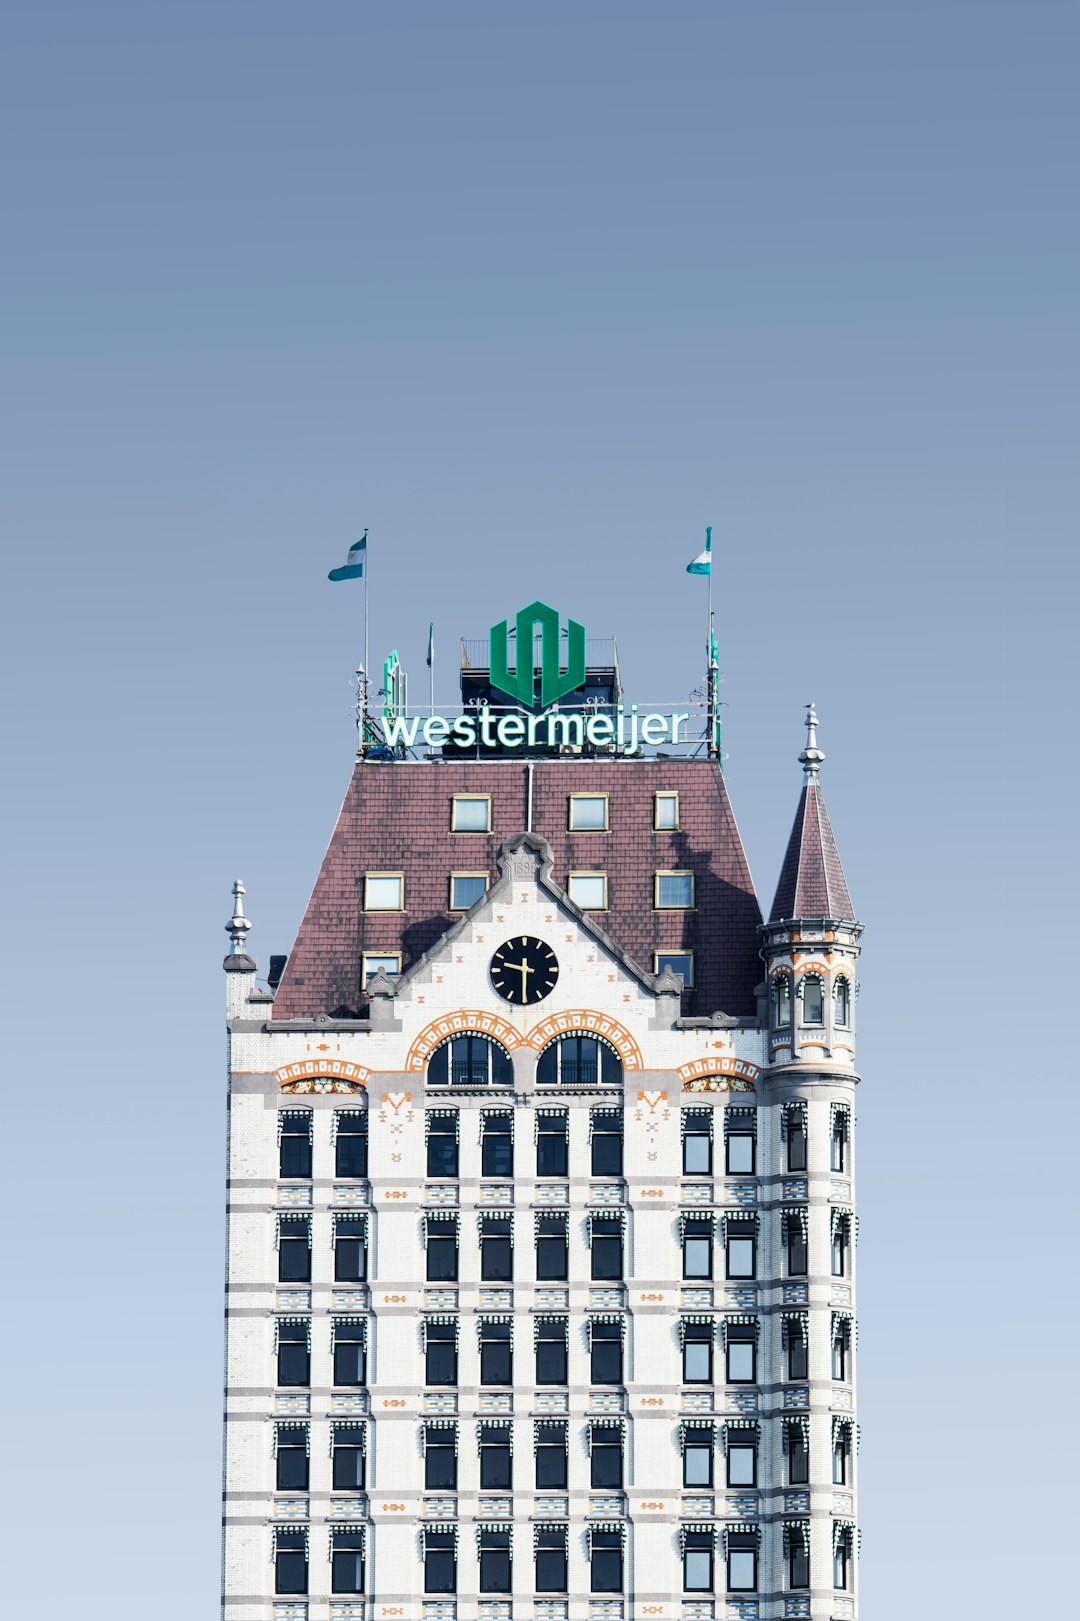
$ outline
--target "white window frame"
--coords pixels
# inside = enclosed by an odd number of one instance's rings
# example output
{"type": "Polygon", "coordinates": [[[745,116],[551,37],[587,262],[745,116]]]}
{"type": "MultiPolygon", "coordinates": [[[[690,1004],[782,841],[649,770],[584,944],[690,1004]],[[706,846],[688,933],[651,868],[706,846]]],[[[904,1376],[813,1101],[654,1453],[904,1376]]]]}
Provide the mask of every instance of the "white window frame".
{"type": "Polygon", "coordinates": [[[654,831],[680,831],[680,796],[678,791],[657,791],[654,796],[654,831]],[[668,802],[674,801],[674,820],[670,822],[662,822],[660,818],[660,809],[661,801],[668,802]]]}

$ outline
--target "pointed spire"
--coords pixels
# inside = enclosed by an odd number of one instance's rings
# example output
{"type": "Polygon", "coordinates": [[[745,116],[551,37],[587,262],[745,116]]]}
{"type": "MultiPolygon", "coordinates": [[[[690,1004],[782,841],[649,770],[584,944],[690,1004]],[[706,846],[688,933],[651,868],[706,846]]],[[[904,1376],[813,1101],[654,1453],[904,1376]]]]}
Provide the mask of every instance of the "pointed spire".
{"type": "Polygon", "coordinates": [[[818,778],[825,755],[817,746],[817,718],[814,703],[806,705],[807,744],[799,758],[804,770],[805,780],[770,916],[770,922],[792,919],[829,919],[855,921],[855,915],[818,778]]]}
{"type": "Polygon", "coordinates": [[[234,883],[232,890],[234,901],[233,915],[225,927],[231,938],[233,955],[245,955],[245,946],[246,936],[252,925],[244,913],[243,897],[246,892],[243,884],[238,878],[234,883]]]}

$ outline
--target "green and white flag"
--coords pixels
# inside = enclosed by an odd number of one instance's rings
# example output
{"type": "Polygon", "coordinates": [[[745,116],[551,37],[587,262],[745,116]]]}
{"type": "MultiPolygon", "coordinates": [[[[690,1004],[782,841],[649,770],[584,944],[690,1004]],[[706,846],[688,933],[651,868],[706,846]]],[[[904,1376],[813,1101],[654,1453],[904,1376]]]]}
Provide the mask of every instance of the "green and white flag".
{"type": "Polygon", "coordinates": [[[363,577],[368,532],[365,528],[364,534],[349,549],[345,564],[341,567],[331,570],[328,575],[329,581],[336,582],[363,577]]]}
{"type": "Polygon", "coordinates": [[[711,564],[712,530],[710,525],[706,531],[706,549],[694,559],[685,569],[688,574],[711,576],[711,564]]]}

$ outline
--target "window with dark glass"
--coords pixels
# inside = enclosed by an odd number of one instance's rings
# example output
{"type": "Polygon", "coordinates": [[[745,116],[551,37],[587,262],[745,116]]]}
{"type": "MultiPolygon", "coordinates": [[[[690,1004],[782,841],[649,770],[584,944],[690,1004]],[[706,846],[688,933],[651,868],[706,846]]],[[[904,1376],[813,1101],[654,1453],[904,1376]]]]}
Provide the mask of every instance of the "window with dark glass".
{"type": "Polygon", "coordinates": [[[567,1318],[555,1318],[539,1319],[536,1323],[535,1357],[536,1365],[536,1384],[541,1385],[566,1385],[568,1376],[568,1327],[567,1318]]]}
{"type": "Polygon", "coordinates": [[[592,1318],[589,1324],[590,1352],[590,1380],[593,1385],[620,1385],[623,1381],[623,1334],[621,1322],[604,1321],[592,1318]]]}
{"type": "Polygon", "coordinates": [[[731,1383],[756,1383],[756,1337],[751,1329],[731,1326],[727,1331],[726,1356],[726,1382],[731,1383]]]}
{"type": "Polygon", "coordinates": [[[457,1325],[455,1321],[429,1321],[425,1324],[425,1383],[429,1386],[451,1386],[457,1384],[457,1325]]]}
{"type": "Polygon", "coordinates": [[[621,1280],[623,1275],[623,1225],[619,1217],[593,1215],[590,1219],[591,1274],[592,1280],[621,1280]]]}
{"type": "Polygon", "coordinates": [[[849,984],[846,978],[837,978],[834,988],[834,1022],[839,1027],[845,1027],[849,1024],[850,1004],[850,991],[849,984]]]}
{"type": "Polygon", "coordinates": [[[274,1531],[275,1545],[275,1594],[282,1595],[307,1594],[308,1587],[307,1534],[305,1530],[279,1528],[274,1531]]]}
{"type": "Polygon", "coordinates": [[[735,1129],[728,1131],[726,1139],[726,1174],[731,1175],[744,1175],[753,1174],[755,1170],[755,1133],[751,1130],[735,1129]]]}
{"type": "Polygon", "coordinates": [[[832,1473],[833,1485],[849,1485],[850,1463],[851,1430],[849,1425],[834,1423],[832,1446],[832,1473]]]}
{"type": "Polygon", "coordinates": [[[685,1428],[683,1440],[683,1487],[711,1487],[713,1483],[713,1458],[714,1450],[711,1424],[708,1428],[685,1428]]]}
{"type": "Polygon", "coordinates": [[[710,1279],[712,1275],[713,1225],[711,1218],[686,1217],[682,1222],[682,1258],[684,1279],[710,1279]]]}
{"type": "Polygon", "coordinates": [[[846,1590],[849,1584],[849,1568],[851,1553],[851,1541],[850,1532],[845,1528],[835,1527],[834,1531],[833,1584],[835,1590],[846,1590]]]}
{"type": "Polygon", "coordinates": [[[358,1490],[363,1488],[365,1483],[366,1431],[363,1425],[333,1424],[332,1429],[332,1481],[334,1490],[358,1490]]]}
{"type": "Polygon", "coordinates": [[[566,1593],[568,1589],[567,1530],[564,1526],[541,1526],[536,1527],[535,1538],[535,1590],[539,1593],[566,1593]]]}
{"type": "Polygon", "coordinates": [[[451,1424],[429,1424],[424,1427],[423,1438],[424,1462],[424,1484],[426,1490],[457,1490],[457,1437],[456,1426],[451,1424]]]}
{"type": "Polygon", "coordinates": [[[426,1278],[428,1282],[456,1281],[458,1277],[458,1225],[455,1217],[442,1217],[430,1215],[425,1218],[426,1246],[426,1278]]]}
{"type": "Polygon", "coordinates": [[[511,1531],[507,1528],[497,1528],[482,1526],[479,1531],[479,1589],[481,1593],[510,1593],[512,1564],[511,1557],[511,1531]]]}
{"type": "Polygon", "coordinates": [[[512,1486],[512,1450],[510,1425],[503,1423],[486,1423],[481,1425],[479,1439],[480,1461],[480,1486],[482,1490],[510,1490],[512,1486]]]}
{"type": "Polygon", "coordinates": [[[309,1282],[311,1278],[311,1233],[310,1216],[281,1215],[279,1219],[278,1280],[284,1282],[309,1282]]]}
{"type": "Polygon", "coordinates": [[[832,1346],[832,1379],[841,1382],[847,1378],[847,1370],[849,1347],[847,1328],[846,1323],[834,1324],[832,1346]]]}
{"type": "Polygon", "coordinates": [[[351,1529],[334,1526],[331,1530],[332,1592],[336,1594],[361,1594],[364,1590],[364,1567],[365,1533],[362,1529],[351,1529]]]}
{"type": "Polygon", "coordinates": [[[593,1488],[621,1488],[623,1483],[623,1434],[621,1426],[593,1423],[590,1433],[591,1474],[590,1483],[593,1488]]]}
{"type": "Polygon", "coordinates": [[[536,1425],[535,1454],[535,1485],[538,1490],[550,1490],[567,1489],[568,1427],[566,1421],[538,1421],[536,1425]]]}
{"type": "Polygon", "coordinates": [[[808,1262],[807,1243],[807,1217],[805,1209],[784,1211],[783,1215],[787,1276],[793,1277],[806,1275],[808,1262]]]}
{"type": "Polygon", "coordinates": [[[335,1176],[339,1178],[365,1178],[368,1174],[368,1119],[366,1111],[343,1111],[336,1114],[335,1161],[335,1176]]]}
{"type": "Polygon", "coordinates": [[[334,1277],[337,1282],[363,1282],[367,1276],[367,1222],[365,1216],[349,1213],[334,1215],[334,1277]]]}
{"type": "Polygon", "coordinates": [[[832,1217],[831,1252],[831,1271],[833,1276],[842,1277],[846,1275],[848,1268],[848,1251],[850,1231],[850,1219],[847,1215],[834,1211],[832,1217]]]}
{"type": "Polygon", "coordinates": [[[621,1531],[591,1530],[589,1534],[590,1548],[590,1589],[592,1593],[621,1592],[623,1588],[623,1547],[621,1531]]]}
{"type": "Polygon", "coordinates": [[[755,1486],[757,1482],[757,1431],[749,1429],[735,1429],[729,1428],[726,1433],[726,1482],[729,1487],[755,1486]]]}
{"type": "Polygon", "coordinates": [[[779,1028],[789,1026],[791,1022],[791,982],[789,976],[781,975],[774,982],[774,1023],[779,1028]]]}
{"type": "Polygon", "coordinates": [[[491,1113],[485,1112],[482,1117],[482,1161],[481,1170],[484,1177],[500,1178],[513,1176],[513,1116],[508,1112],[491,1113]]]}
{"type": "Polygon", "coordinates": [[[593,1110],[591,1122],[591,1175],[596,1176],[621,1176],[623,1169],[623,1124],[621,1111],[593,1110]]]}
{"type": "Polygon", "coordinates": [[[497,1044],[480,1035],[461,1035],[444,1044],[433,1053],[428,1063],[427,1080],[429,1085],[473,1086],[508,1085],[512,1084],[512,1064],[508,1053],[497,1044]]]}
{"type": "Polygon", "coordinates": [[[539,1281],[565,1281],[568,1276],[568,1216],[564,1213],[543,1213],[536,1216],[536,1276],[539,1281]]]}
{"type": "Polygon", "coordinates": [[[312,1110],[299,1111],[289,1110],[281,1113],[279,1117],[279,1178],[284,1179],[310,1179],[312,1175],[312,1110]]]}
{"type": "Polygon", "coordinates": [[[694,957],[692,952],[655,952],[654,957],[654,972],[658,977],[668,970],[682,978],[684,991],[693,988],[694,978],[694,957]]]}
{"type": "Polygon", "coordinates": [[[459,1114],[457,1110],[445,1111],[428,1111],[427,1120],[427,1175],[432,1178],[455,1179],[459,1176],[459,1114]]]}
{"type": "Polygon", "coordinates": [[[714,1585],[714,1535],[712,1531],[704,1532],[686,1531],[683,1537],[683,1587],[686,1592],[712,1592],[714,1585]]]}
{"type": "Polygon", "coordinates": [[[805,1320],[787,1319],[785,1323],[785,1334],[787,1365],[786,1376],[789,1380],[799,1380],[808,1378],[808,1348],[805,1320]]]}
{"type": "Polygon", "coordinates": [[[756,1276],[756,1222],[730,1219],[725,1223],[726,1257],[726,1274],[729,1279],[752,1278],[756,1276]]]}
{"type": "Polygon", "coordinates": [[[792,1485],[808,1484],[809,1473],[808,1434],[806,1425],[798,1420],[787,1421],[785,1426],[784,1443],[787,1456],[787,1484],[792,1485]]]}
{"type": "Polygon", "coordinates": [[[805,1171],[807,1167],[807,1132],[805,1111],[787,1110],[784,1115],[787,1128],[787,1170],[792,1171],[805,1171]]]}
{"type": "Polygon", "coordinates": [[[830,1152],[830,1165],[833,1172],[844,1173],[846,1169],[846,1152],[848,1132],[848,1113],[846,1109],[835,1109],[833,1113],[830,1152]]]}
{"type": "Polygon", "coordinates": [[[788,1562],[787,1579],[788,1587],[793,1590],[807,1589],[810,1585],[808,1531],[801,1526],[791,1526],[786,1530],[788,1562]]]}
{"type": "Polygon", "coordinates": [[[425,1526],[424,1531],[424,1594],[452,1594],[456,1592],[457,1582],[456,1533],[452,1531],[435,1530],[425,1526]]]}
{"type": "Polygon", "coordinates": [[[335,1318],[332,1325],[333,1345],[333,1381],[336,1386],[357,1387],[366,1383],[366,1322],[362,1319],[345,1319],[335,1318]]]}
{"type": "Polygon", "coordinates": [[[804,978],[802,982],[803,1024],[820,1024],[824,1022],[824,989],[822,980],[813,974],[804,978]]]}
{"type": "Polygon", "coordinates": [[[482,1320],[480,1324],[480,1385],[485,1386],[508,1386],[512,1384],[512,1326],[509,1320],[504,1321],[482,1320]]]}
{"type": "Polygon", "coordinates": [[[276,1428],[276,1491],[307,1491],[309,1478],[309,1459],[308,1426],[303,1424],[279,1424],[276,1428]]]}
{"type": "Polygon", "coordinates": [[[488,1282],[500,1282],[512,1280],[513,1275],[512,1217],[508,1216],[483,1215],[481,1219],[480,1240],[481,1280],[488,1282]]]}
{"type": "Polygon", "coordinates": [[[490,876],[485,872],[453,872],[450,877],[450,898],[449,909],[453,911],[466,911],[486,893],[490,876]]]}
{"type": "Polygon", "coordinates": [[[279,1387],[307,1386],[310,1382],[310,1327],[307,1319],[286,1319],[277,1320],[277,1383],[279,1387]]]}
{"type": "Polygon", "coordinates": [[[592,1037],[584,1035],[569,1035],[552,1043],[541,1053],[537,1068],[537,1084],[543,1086],[557,1085],[576,1086],[599,1084],[611,1086],[621,1085],[623,1076],[622,1060],[614,1049],[592,1037]]]}
{"type": "Polygon", "coordinates": [[[682,1374],[683,1382],[689,1384],[711,1383],[713,1378],[713,1348],[715,1333],[712,1321],[704,1322],[684,1322],[682,1326],[683,1337],[682,1358],[683,1363],[682,1374]]]}
{"type": "Polygon", "coordinates": [[[683,1110],[683,1173],[687,1175],[712,1175],[712,1111],[698,1110],[683,1110]]]}
{"type": "Polygon", "coordinates": [[[756,1533],[740,1533],[728,1532],[727,1537],[727,1587],[730,1592],[749,1592],[757,1590],[757,1574],[758,1540],[756,1533]]]}
{"type": "Polygon", "coordinates": [[[536,1178],[564,1177],[568,1175],[568,1117],[565,1112],[553,1113],[538,1113],[536,1125],[536,1178]]]}

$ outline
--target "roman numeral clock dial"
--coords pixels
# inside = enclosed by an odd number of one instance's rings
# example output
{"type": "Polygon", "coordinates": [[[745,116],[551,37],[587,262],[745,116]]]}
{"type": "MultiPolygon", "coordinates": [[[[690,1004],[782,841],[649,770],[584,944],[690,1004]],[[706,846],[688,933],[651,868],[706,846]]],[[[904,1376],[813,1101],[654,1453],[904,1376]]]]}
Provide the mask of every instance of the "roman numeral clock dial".
{"type": "Polygon", "coordinates": [[[551,993],[559,978],[559,965],[555,953],[546,943],[534,937],[520,936],[508,941],[495,952],[490,963],[491,980],[496,991],[504,1000],[515,1005],[525,1006],[537,1003],[551,993]]]}

